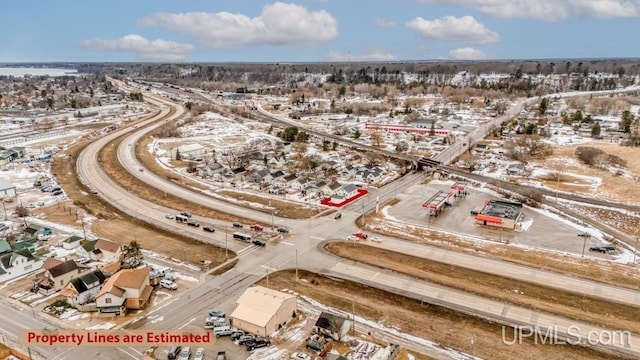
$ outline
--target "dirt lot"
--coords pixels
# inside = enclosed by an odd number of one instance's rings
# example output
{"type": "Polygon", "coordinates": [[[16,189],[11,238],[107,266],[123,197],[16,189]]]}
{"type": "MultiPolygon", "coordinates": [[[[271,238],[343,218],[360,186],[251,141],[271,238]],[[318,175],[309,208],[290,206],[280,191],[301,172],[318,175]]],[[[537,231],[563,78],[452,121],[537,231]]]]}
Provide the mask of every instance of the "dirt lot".
{"type": "MultiPolygon", "coordinates": [[[[304,271],[300,272],[301,281],[295,282],[292,270],[269,274],[270,288],[281,289],[291,289],[322,303],[350,313],[354,305],[356,315],[381,323],[388,327],[400,329],[400,331],[437,342],[445,346],[488,359],[506,360],[519,359],[525,360],[552,359],[623,359],[609,355],[598,353],[592,350],[568,345],[552,345],[534,344],[530,342],[509,346],[502,343],[501,338],[502,326],[486,322],[473,317],[453,312],[437,306],[422,304],[418,301],[351,282],[332,279],[304,271]],[[475,351],[470,341],[476,336],[475,351]]],[[[266,286],[264,279],[259,284],[266,286]]],[[[512,330],[508,329],[507,334],[512,330]]]]}
{"type": "Polygon", "coordinates": [[[640,332],[640,323],[637,318],[638,308],[581,296],[557,290],[463,268],[444,263],[436,262],[395,252],[359,244],[359,251],[354,251],[351,243],[342,242],[330,243],[325,247],[329,252],[344,258],[391,270],[424,280],[465,291],[485,297],[564,316],[569,318],[578,319],[611,328],[628,330],[636,333],[640,332]]]}
{"type": "MultiPolygon", "coordinates": [[[[631,179],[617,175],[612,172],[584,165],[578,160],[575,154],[577,146],[569,147],[554,147],[554,156],[543,163],[545,167],[551,169],[557,168],[567,172],[584,175],[602,178],[602,183],[598,188],[594,196],[603,200],[612,200],[627,203],[640,204],[640,187],[637,180],[631,179]],[[570,162],[563,160],[567,158],[575,160],[570,162]]],[[[592,145],[586,145],[601,149],[608,154],[615,155],[619,157],[627,162],[626,170],[636,177],[640,175],[640,148],[626,147],[613,143],[599,142],[592,145]]],[[[554,189],[556,188],[552,181],[548,186],[554,189]]],[[[564,190],[561,185],[561,190],[564,190]]]]}
{"type": "Polygon", "coordinates": [[[479,243],[453,235],[427,229],[422,226],[410,226],[383,219],[382,210],[380,214],[367,216],[367,225],[362,229],[370,232],[399,238],[418,243],[422,243],[483,256],[487,256],[524,265],[577,276],[623,287],[640,290],[640,274],[636,268],[615,263],[590,259],[584,259],[528,249],[503,244],[479,243]]]}

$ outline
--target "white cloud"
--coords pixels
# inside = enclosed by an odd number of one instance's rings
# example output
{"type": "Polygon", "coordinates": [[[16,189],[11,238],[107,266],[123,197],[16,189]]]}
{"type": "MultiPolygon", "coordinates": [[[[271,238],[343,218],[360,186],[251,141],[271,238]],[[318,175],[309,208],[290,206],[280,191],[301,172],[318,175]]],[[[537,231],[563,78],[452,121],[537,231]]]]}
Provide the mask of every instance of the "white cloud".
{"type": "Polygon", "coordinates": [[[396,24],[395,22],[386,20],[382,18],[376,18],[375,21],[375,25],[382,28],[392,28],[396,26],[396,24]]]}
{"type": "Polygon", "coordinates": [[[171,13],[157,13],[138,20],[138,24],[144,26],[160,26],[175,32],[189,34],[200,43],[213,48],[236,48],[245,45],[258,44],[281,45],[312,45],[335,38],[338,34],[337,22],[330,13],[323,10],[310,12],[305,7],[294,4],[277,2],[270,5],[265,5],[260,16],[250,18],[243,14],[224,12],[213,13],[195,12],[175,14],[171,13]]]}
{"type": "Polygon", "coordinates": [[[398,59],[395,55],[386,52],[382,49],[374,46],[372,46],[365,48],[365,49],[362,55],[352,55],[348,53],[344,53],[335,51],[330,52],[327,56],[327,60],[331,61],[343,62],[348,61],[393,61],[398,59]]]}
{"type": "Polygon", "coordinates": [[[414,19],[406,23],[406,26],[419,32],[424,38],[442,41],[454,41],[462,43],[475,44],[492,44],[498,42],[500,37],[496,32],[491,31],[484,25],[478,22],[471,16],[465,16],[458,18],[451,16],[445,16],[444,18],[433,20],[426,20],[420,17],[414,19]]]}
{"type": "Polygon", "coordinates": [[[490,54],[483,52],[483,51],[468,47],[452,49],[449,53],[448,59],[457,60],[475,60],[494,59],[498,57],[494,54],[490,54]]]}
{"type": "Polygon", "coordinates": [[[568,17],[567,5],[564,0],[421,0],[424,2],[439,5],[457,5],[468,6],[476,9],[488,16],[500,18],[532,18],[544,21],[550,21],[550,22],[562,20],[568,17]]]}
{"type": "Polygon", "coordinates": [[[575,9],[576,13],[582,16],[585,16],[604,19],[608,19],[620,17],[638,17],[640,13],[638,2],[614,0],[569,0],[569,2],[575,9]]]}
{"type": "Polygon", "coordinates": [[[190,44],[181,43],[159,39],[151,41],[137,34],[130,34],[117,39],[102,39],[98,38],[82,41],[79,45],[93,50],[108,51],[119,51],[132,52],[136,54],[137,58],[144,60],[153,60],[180,61],[185,59],[186,55],[195,51],[195,47],[190,44]]]}

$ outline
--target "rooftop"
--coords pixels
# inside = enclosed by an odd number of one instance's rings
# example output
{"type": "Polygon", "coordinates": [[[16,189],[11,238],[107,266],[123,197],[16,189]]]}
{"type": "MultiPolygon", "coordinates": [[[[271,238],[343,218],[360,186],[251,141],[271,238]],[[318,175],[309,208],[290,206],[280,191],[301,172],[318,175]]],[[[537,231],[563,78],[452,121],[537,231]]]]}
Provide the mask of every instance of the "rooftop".
{"type": "Polygon", "coordinates": [[[507,219],[511,219],[516,220],[521,213],[524,206],[520,203],[511,202],[499,200],[490,200],[483,209],[480,214],[483,215],[502,218],[507,219]]]}

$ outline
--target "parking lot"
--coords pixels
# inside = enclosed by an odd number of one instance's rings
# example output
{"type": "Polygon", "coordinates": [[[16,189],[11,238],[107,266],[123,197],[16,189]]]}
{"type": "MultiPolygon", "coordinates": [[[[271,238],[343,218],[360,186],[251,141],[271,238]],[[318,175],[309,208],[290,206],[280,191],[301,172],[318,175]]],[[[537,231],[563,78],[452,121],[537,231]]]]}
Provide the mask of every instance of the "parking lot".
{"type": "MultiPolygon", "coordinates": [[[[469,187],[467,197],[452,198],[452,206],[444,208],[439,215],[429,217],[426,209],[421,205],[438,190],[450,191],[450,183],[437,181],[427,184],[414,185],[397,196],[401,201],[388,210],[388,214],[399,221],[418,224],[425,226],[483,238],[488,240],[506,242],[581,254],[584,246],[587,253],[590,247],[604,244],[594,236],[587,238],[578,236],[582,230],[540,210],[525,207],[523,211],[522,230],[499,229],[476,224],[470,211],[483,206],[485,200],[500,199],[491,193],[469,187]]],[[[597,255],[593,253],[588,255],[597,255]]]]}

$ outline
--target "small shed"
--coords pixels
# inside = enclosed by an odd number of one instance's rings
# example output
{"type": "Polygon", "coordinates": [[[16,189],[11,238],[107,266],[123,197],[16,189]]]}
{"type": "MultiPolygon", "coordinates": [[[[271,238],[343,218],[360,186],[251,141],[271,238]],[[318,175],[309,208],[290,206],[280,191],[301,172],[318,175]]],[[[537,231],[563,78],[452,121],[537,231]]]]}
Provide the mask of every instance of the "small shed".
{"type": "Polygon", "coordinates": [[[329,337],[336,341],[341,341],[348,333],[351,326],[351,321],[344,317],[336,315],[326,312],[322,312],[314,325],[313,330],[314,333],[327,337],[329,337]]]}

